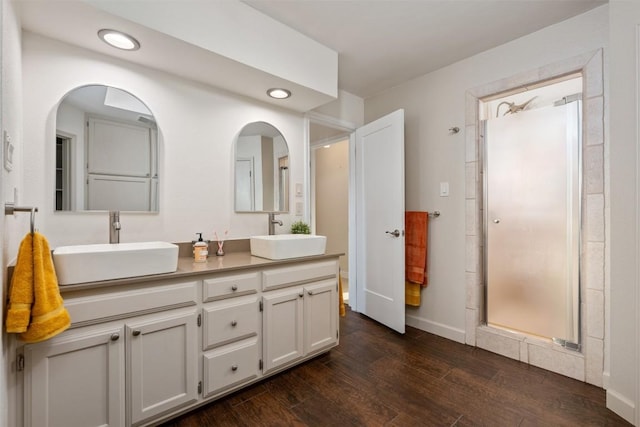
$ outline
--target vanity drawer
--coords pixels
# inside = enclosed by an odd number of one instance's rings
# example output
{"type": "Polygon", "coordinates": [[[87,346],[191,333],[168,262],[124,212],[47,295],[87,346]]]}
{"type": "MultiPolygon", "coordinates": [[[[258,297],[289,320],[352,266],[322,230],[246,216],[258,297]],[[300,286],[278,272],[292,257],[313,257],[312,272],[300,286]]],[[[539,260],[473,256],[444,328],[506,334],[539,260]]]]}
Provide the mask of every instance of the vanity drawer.
{"type": "Polygon", "coordinates": [[[197,301],[197,288],[199,281],[169,283],[165,285],[140,287],[134,290],[103,292],[84,291],[84,296],[65,298],[64,304],[68,311],[74,326],[80,326],[128,317],[138,314],[162,311],[173,308],[196,305],[197,301]]]}
{"type": "Polygon", "coordinates": [[[218,276],[203,281],[203,301],[206,302],[232,297],[256,293],[260,287],[260,276],[259,272],[252,272],[248,273],[218,276]]]}
{"type": "Polygon", "coordinates": [[[263,276],[262,280],[263,290],[277,289],[283,287],[301,284],[337,276],[338,270],[336,261],[333,260],[329,261],[315,262],[300,264],[292,264],[291,266],[268,269],[262,272],[263,276]]]}
{"type": "Polygon", "coordinates": [[[204,384],[203,397],[207,397],[214,394],[219,393],[256,378],[259,374],[259,369],[260,349],[257,338],[253,338],[248,340],[228,345],[204,354],[204,384]]]}
{"type": "Polygon", "coordinates": [[[208,305],[203,308],[203,351],[216,347],[235,341],[257,335],[259,328],[259,303],[256,296],[250,296],[246,297],[241,297],[228,300],[215,302],[208,305]]]}

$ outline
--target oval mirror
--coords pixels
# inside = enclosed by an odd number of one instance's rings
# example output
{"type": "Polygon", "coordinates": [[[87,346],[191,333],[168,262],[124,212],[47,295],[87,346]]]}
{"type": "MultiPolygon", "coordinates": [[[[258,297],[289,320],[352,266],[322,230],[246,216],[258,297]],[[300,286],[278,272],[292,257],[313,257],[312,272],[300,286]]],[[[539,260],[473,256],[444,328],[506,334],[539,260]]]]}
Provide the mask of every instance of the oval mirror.
{"type": "Polygon", "coordinates": [[[144,211],[149,212],[158,211],[158,135],[156,121],[151,112],[141,100],[126,91],[104,85],[90,85],[74,89],[63,98],[58,107],[56,116],[55,195],[55,211],[91,211],[95,210],[144,211]]]}
{"type": "Polygon", "coordinates": [[[235,212],[288,212],[289,192],[289,153],[286,141],[278,129],[266,122],[254,122],[246,125],[239,134],[235,147],[235,212]]]}

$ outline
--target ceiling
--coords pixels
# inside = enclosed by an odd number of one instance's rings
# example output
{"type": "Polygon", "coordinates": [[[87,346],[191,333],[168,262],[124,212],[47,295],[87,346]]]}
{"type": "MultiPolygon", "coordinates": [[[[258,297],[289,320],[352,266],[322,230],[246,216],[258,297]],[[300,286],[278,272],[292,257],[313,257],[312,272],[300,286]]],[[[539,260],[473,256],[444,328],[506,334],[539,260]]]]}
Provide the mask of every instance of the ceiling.
{"type": "Polygon", "coordinates": [[[256,9],[339,53],[339,88],[361,97],[366,98],[404,82],[567,19],[607,3],[606,0],[352,0],[307,0],[303,1],[263,0],[241,0],[256,9]]]}
{"type": "MultiPolygon", "coordinates": [[[[364,99],[410,79],[420,76],[604,4],[606,0],[303,0],[241,0],[246,4],[339,53],[338,87],[364,99]]],[[[292,82],[249,67],[239,67],[238,63],[165,34],[109,14],[90,6],[89,1],[15,0],[19,4],[23,29],[131,62],[154,68],[284,107],[304,112],[330,101],[332,97],[301,85],[290,87],[292,82]],[[98,40],[95,32],[100,28],[117,28],[134,34],[145,48],[134,52],[116,51],[98,40]],[[288,87],[297,95],[283,102],[267,98],[264,87],[288,87]]],[[[221,0],[182,0],[183,7],[203,10],[207,2],[221,0]]],[[[144,0],[149,8],[155,3],[161,8],[164,0],[144,0]]],[[[207,28],[195,28],[194,31],[207,33],[207,28]]]]}

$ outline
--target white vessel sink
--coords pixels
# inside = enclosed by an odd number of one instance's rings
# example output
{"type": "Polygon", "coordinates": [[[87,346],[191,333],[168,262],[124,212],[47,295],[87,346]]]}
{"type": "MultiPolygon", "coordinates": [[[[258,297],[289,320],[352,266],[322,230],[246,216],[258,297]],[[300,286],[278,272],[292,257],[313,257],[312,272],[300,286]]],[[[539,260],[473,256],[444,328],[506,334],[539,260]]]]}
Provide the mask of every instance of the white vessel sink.
{"type": "Polygon", "coordinates": [[[65,246],[56,248],[53,252],[53,259],[59,285],[63,285],[115,279],[173,272],[177,270],[178,254],[178,246],[170,243],[162,242],[138,242],[136,243],[100,244],[65,246]]]}
{"type": "Polygon", "coordinates": [[[251,255],[274,260],[286,259],[325,254],[326,236],[298,234],[283,234],[281,235],[276,235],[254,236],[250,238],[251,255]]]}

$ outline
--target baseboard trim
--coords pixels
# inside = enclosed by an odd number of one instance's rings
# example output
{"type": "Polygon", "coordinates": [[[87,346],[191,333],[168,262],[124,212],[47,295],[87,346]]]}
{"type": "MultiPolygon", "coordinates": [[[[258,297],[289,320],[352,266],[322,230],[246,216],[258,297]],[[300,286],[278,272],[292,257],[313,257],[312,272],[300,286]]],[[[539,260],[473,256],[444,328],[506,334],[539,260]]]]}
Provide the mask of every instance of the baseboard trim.
{"type": "Polygon", "coordinates": [[[635,425],[635,407],[634,402],[619,394],[614,391],[610,389],[606,391],[606,407],[614,412],[620,416],[633,425],[635,425]]]}
{"type": "Polygon", "coordinates": [[[606,390],[609,388],[610,378],[610,374],[608,371],[604,371],[606,372],[603,372],[602,382],[603,380],[602,388],[606,390]]]}
{"type": "Polygon", "coordinates": [[[450,326],[435,322],[416,316],[406,315],[406,325],[411,326],[430,333],[464,344],[465,344],[465,330],[454,328],[450,326]]]}

